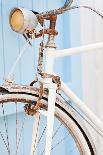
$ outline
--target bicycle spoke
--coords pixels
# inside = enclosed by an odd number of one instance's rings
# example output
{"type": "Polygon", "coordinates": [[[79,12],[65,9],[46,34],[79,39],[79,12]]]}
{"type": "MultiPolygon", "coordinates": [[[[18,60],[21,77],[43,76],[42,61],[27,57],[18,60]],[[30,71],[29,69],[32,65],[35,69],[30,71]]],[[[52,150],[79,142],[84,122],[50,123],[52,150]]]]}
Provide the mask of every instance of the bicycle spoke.
{"type": "Polygon", "coordinates": [[[17,108],[17,103],[15,101],[16,109],[16,149],[17,151],[17,147],[18,135],[18,120],[17,111],[18,113],[17,108]]]}
{"type": "MultiPolygon", "coordinates": [[[[64,139],[65,141],[70,134],[69,134],[67,135],[62,139],[54,146],[52,147],[51,151],[52,151],[63,142],[64,142],[64,139]]],[[[74,147],[69,151],[69,154],[71,155],[71,152],[72,154],[75,150],[76,148],[77,150],[77,145],[72,146],[74,147]]]]}
{"type": "Polygon", "coordinates": [[[3,102],[2,104],[2,110],[4,122],[6,135],[7,142],[9,153],[8,151],[9,155],[10,155],[10,149],[9,138],[8,133],[7,122],[5,114],[3,102]]]}
{"type": "Polygon", "coordinates": [[[7,150],[8,154],[10,154],[8,147],[6,143],[3,135],[1,131],[0,130],[0,135],[2,139],[7,150]]]}
{"type": "Polygon", "coordinates": [[[58,132],[62,125],[62,123],[61,123],[56,130],[53,135],[52,139],[54,139],[54,138],[58,132]]]}
{"type": "Polygon", "coordinates": [[[57,144],[54,144],[56,145],[52,147],[51,150],[52,151],[53,150],[63,142],[64,142],[65,139],[67,139],[68,135],[67,135],[61,139],[57,144]]]}
{"type": "MultiPolygon", "coordinates": [[[[65,138],[66,140],[69,134],[68,134],[64,137],[57,143],[51,148],[51,152],[52,151],[63,142],[64,142],[65,138]]],[[[43,154],[45,150],[44,149],[40,155],[44,155],[43,154]]]]}
{"type": "MultiPolygon", "coordinates": [[[[39,139],[35,150],[36,150],[38,146],[40,143],[41,139],[42,139],[47,127],[48,126],[45,126],[43,131],[39,139]]],[[[62,125],[61,123],[57,128],[56,131],[55,131],[53,136],[52,139],[54,139],[54,138],[58,132],[62,125]]]]}
{"type": "Polygon", "coordinates": [[[72,148],[74,149],[70,149],[72,150],[68,153],[71,155],[72,155],[72,154],[75,150],[76,148],[77,150],[77,145],[76,145],[72,148]]]}
{"type": "MultiPolygon", "coordinates": [[[[56,136],[62,125],[61,122],[60,124],[57,128],[52,137],[52,141],[53,140],[55,136],[56,136]]],[[[46,149],[44,149],[40,155],[44,155],[43,154],[45,150],[46,149]]],[[[51,148],[51,150],[52,150],[52,149],[51,148]]]]}
{"type": "Polygon", "coordinates": [[[47,127],[48,126],[45,126],[43,131],[39,139],[35,150],[36,150],[38,146],[40,143],[41,139],[42,139],[47,127]]]}
{"type": "Polygon", "coordinates": [[[24,116],[21,129],[18,140],[17,145],[16,151],[15,155],[17,155],[20,143],[22,136],[22,132],[24,128],[25,120],[26,118],[24,116]]]}
{"type": "Polygon", "coordinates": [[[36,136],[34,140],[34,147],[33,145],[34,150],[32,151],[33,155],[34,155],[34,154],[36,150],[37,145],[36,147],[37,143],[38,135],[40,122],[40,116],[39,114],[39,118],[36,130],[36,136]]]}

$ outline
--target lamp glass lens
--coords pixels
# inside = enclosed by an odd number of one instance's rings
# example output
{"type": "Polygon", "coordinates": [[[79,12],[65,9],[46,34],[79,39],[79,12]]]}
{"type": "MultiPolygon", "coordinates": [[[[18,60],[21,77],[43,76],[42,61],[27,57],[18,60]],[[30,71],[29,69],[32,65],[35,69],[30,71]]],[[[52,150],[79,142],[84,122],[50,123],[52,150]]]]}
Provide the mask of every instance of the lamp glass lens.
{"type": "Polygon", "coordinates": [[[13,10],[15,11],[11,14],[10,21],[11,26],[14,31],[20,31],[22,29],[24,22],[24,17],[22,11],[19,9],[15,9],[17,10],[13,10]]]}

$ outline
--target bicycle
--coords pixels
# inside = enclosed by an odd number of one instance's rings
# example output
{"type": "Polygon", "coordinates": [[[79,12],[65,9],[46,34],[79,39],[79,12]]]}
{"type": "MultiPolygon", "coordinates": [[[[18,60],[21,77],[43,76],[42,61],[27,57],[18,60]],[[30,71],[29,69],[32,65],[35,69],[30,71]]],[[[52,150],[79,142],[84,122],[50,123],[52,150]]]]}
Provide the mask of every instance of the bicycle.
{"type": "MultiPolygon", "coordinates": [[[[55,51],[56,46],[54,41],[55,37],[59,33],[55,30],[57,15],[61,14],[68,10],[83,7],[89,9],[93,11],[103,18],[102,14],[98,11],[88,6],[71,6],[73,0],[66,0],[66,1],[63,7],[58,9],[46,12],[40,13],[32,11],[27,10],[22,8],[16,8],[11,12],[10,17],[10,24],[13,30],[24,35],[28,45],[32,46],[31,40],[37,38],[42,37],[43,39],[40,45],[39,56],[38,61],[37,74],[34,80],[30,84],[30,86],[24,85],[19,85],[15,84],[9,79],[11,76],[17,64],[21,57],[24,52],[24,49],[18,57],[8,77],[2,86],[0,86],[0,102],[2,105],[2,107],[4,118],[6,133],[6,137],[7,143],[4,136],[0,130],[0,135],[6,148],[9,155],[11,154],[8,133],[7,125],[5,121],[6,120],[4,112],[5,112],[4,107],[6,103],[14,102],[16,106],[16,148],[15,155],[18,154],[21,137],[21,131],[18,138],[17,127],[17,103],[24,103],[25,105],[23,106],[25,113],[34,117],[35,117],[35,122],[33,128],[32,142],[31,151],[31,155],[35,155],[39,152],[38,147],[41,140],[46,130],[46,137],[44,149],[42,149],[40,155],[44,154],[47,155],[51,155],[53,150],[65,140],[69,137],[73,144],[73,148],[70,147],[70,150],[68,150],[68,153],[78,155],[76,154],[87,155],[96,155],[95,147],[91,138],[81,118],[87,122],[103,137],[103,124],[79,98],[64,84],[58,75],[53,72],[53,67],[54,61],[56,57],[60,57],[67,56],[80,53],[86,51],[91,51],[98,48],[103,48],[103,43],[99,43],[80,47],[57,51],[55,51]],[[65,128],[66,135],[52,146],[52,140],[55,138],[62,126],[65,128]],[[40,121],[41,115],[42,115],[47,117],[47,124],[41,132],[40,130],[40,121]],[[58,125],[53,134],[54,118],[54,114],[56,118],[59,125],[58,125]],[[38,23],[38,21],[43,28],[39,32],[35,31],[38,23]],[[50,23],[50,28],[45,28],[44,20],[48,20],[50,23]],[[47,34],[49,37],[46,46],[44,46],[44,36],[47,34]],[[15,22],[15,17],[17,14],[21,21],[19,24],[15,22]],[[43,71],[43,58],[45,55],[45,71],[43,71]],[[45,47],[46,51],[44,52],[45,47]],[[74,103],[76,106],[75,108],[74,103]]],[[[66,154],[62,151],[62,146],[59,154],[66,154]]],[[[22,125],[22,131],[24,126],[24,121],[22,125]]],[[[58,154],[56,151],[52,154],[58,154]]]]}

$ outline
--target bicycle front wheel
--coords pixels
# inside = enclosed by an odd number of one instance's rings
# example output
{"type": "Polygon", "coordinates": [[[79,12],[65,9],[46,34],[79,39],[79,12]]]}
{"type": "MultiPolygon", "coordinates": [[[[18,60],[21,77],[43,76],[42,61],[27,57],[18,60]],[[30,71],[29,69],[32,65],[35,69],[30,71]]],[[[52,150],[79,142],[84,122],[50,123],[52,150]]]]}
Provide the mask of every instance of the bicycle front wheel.
{"type": "MultiPolygon", "coordinates": [[[[33,113],[32,104],[34,107],[38,98],[38,89],[34,88],[35,87],[25,86],[11,85],[9,86],[1,87],[0,92],[0,97],[1,109],[3,112],[2,124],[3,122],[4,124],[2,128],[0,128],[0,154],[7,155],[12,155],[10,154],[18,155],[22,155],[21,150],[25,151],[25,155],[31,154],[30,153],[30,148],[28,148],[29,144],[31,145],[30,141],[32,141],[30,137],[26,142],[25,139],[24,135],[27,136],[27,134],[22,134],[24,133],[26,129],[27,131],[29,135],[29,126],[27,125],[25,126],[24,122],[25,118],[23,118],[21,125],[21,129],[18,133],[18,120],[19,116],[17,108],[17,105],[22,105],[22,111],[19,111],[23,113],[24,109],[24,105],[30,108],[28,113],[32,115],[33,115],[33,113]],[[16,106],[15,110],[15,120],[16,118],[15,128],[16,131],[12,132],[15,133],[15,139],[13,133],[11,138],[10,139],[11,133],[9,125],[10,121],[6,121],[9,116],[4,112],[6,112],[5,107],[8,106],[9,108],[9,104],[13,104],[16,106]],[[4,127],[5,129],[5,134],[3,134],[4,132],[4,127]],[[5,149],[1,149],[4,148],[5,146],[5,149]]],[[[91,141],[91,140],[87,134],[87,130],[85,133],[85,130],[80,120],[74,110],[66,104],[64,100],[58,95],[56,99],[55,118],[53,138],[52,148],[51,151],[51,155],[58,155],[56,154],[63,155],[96,155],[94,147],[91,141]]],[[[40,120],[38,124],[39,128],[39,135],[37,145],[34,150],[34,154],[36,151],[36,155],[43,155],[45,151],[45,138],[46,126],[46,122],[45,118],[40,117],[40,120]]],[[[42,103],[42,108],[43,110],[47,109],[48,94],[46,91],[43,96],[41,101],[42,103]]],[[[31,119],[32,118],[29,116],[25,116],[29,119],[31,119]]],[[[33,118],[34,120],[35,116],[34,114],[33,118]]],[[[31,120],[28,122],[30,123],[31,120]]]]}

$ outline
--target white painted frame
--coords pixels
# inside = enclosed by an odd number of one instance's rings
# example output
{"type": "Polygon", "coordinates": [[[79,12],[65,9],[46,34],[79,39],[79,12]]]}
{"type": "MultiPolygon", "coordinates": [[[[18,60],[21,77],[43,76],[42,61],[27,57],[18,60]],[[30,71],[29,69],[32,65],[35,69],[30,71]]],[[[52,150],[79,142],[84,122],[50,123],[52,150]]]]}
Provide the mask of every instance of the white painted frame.
{"type": "MultiPolygon", "coordinates": [[[[60,57],[69,56],[77,54],[84,52],[88,52],[103,48],[103,42],[99,42],[101,43],[98,43],[82,46],[74,48],[73,48],[62,50],[56,51],[58,50],[53,51],[49,49],[48,51],[47,49],[46,56],[49,59],[46,59],[46,64],[44,65],[48,66],[48,70],[47,68],[46,72],[49,73],[53,74],[53,60],[55,63],[55,58],[60,57]]],[[[97,127],[99,131],[99,133],[100,131],[103,136],[103,124],[101,120],[100,122],[100,119],[88,108],[86,104],[81,101],[75,94],[76,93],[73,93],[69,87],[64,84],[63,80],[61,83],[61,89],[66,95],[67,96],[73,101],[76,105],[87,117],[95,126],[96,127],[97,127]]]]}
{"type": "MultiPolygon", "coordinates": [[[[45,71],[46,73],[55,75],[54,71],[53,73],[55,58],[64,57],[74,55],[85,52],[89,52],[94,50],[101,49],[103,48],[103,42],[99,42],[101,43],[98,43],[82,46],[75,48],[66,49],[62,50],[58,50],[58,51],[51,48],[47,48],[46,54],[45,67],[45,71]]],[[[43,81],[45,85],[49,90],[48,103],[48,110],[45,116],[47,116],[47,125],[46,138],[45,155],[50,155],[52,143],[53,128],[54,122],[55,105],[56,95],[56,84],[53,84],[51,78],[47,78],[43,81]]],[[[103,124],[101,120],[91,111],[85,103],[81,101],[71,89],[62,81],[61,82],[61,89],[67,97],[71,99],[73,102],[78,108],[88,119],[96,128],[99,133],[103,136],[103,124]]],[[[40,112],[42,114],[43,114],[41,110],[40,112]]],[[[34,133],[33,138],[35,135],[34,133]]]]}

